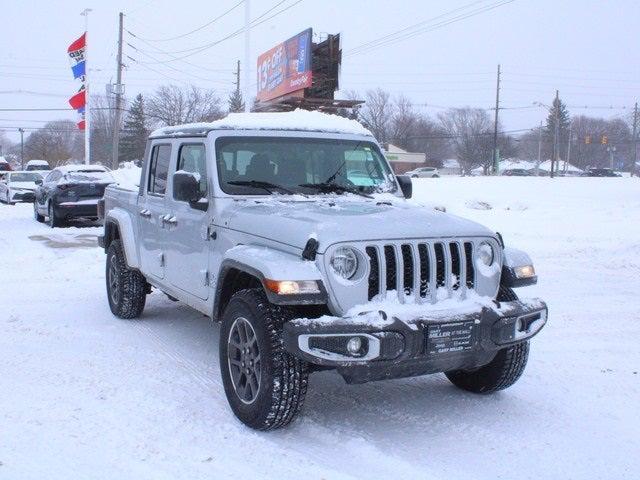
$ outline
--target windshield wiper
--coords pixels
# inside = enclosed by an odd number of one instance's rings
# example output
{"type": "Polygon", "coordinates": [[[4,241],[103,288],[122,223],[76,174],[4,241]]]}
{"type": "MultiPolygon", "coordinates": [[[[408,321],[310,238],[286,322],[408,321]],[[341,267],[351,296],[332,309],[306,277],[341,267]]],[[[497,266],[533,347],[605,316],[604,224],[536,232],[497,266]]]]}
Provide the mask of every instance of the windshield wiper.
{"type": "Polygon", "coordinates": [[[321,183],[307,183],[299,184],[300,187],[311,188],[315,189],[323,193],[335,192],[338,193],[350,193],[358,195],[369,199],[373,199],[373,197],[369,195],[362,192],[356,188],[352,188],[347,186],[341,185],[334,183],[328,183],[325,182],[321,183]]]}
{"type": "Polygon", "coordinates": [[[239,180],[235,181],[231,181],[225,182],[230,185],[245,186],[260,188],[269,192],[269,193],[273,193],[273,191],[279,190],[288,194],[295,194],[297,193],[288,188],[281,185],[270,182],[265,181],[253,180],[239,180]]]}

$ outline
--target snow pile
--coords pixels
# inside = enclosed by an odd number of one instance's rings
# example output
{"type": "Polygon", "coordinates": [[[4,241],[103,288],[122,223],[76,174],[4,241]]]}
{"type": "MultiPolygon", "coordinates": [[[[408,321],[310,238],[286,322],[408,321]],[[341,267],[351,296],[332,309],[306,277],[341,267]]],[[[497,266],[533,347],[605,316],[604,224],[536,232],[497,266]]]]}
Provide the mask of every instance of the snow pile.
{"type": "Polygon", "coordinates": [[[120,164],[120,168],[109,173],[115,178],[115,179],[119,187],[125,189],[133,191],[138,191],[141,177],[141,168],[137,166],[132,162],[124,162],[120,164]]]}
{"type": "MultiPolygon", "coordinates": [[[[493,395],[474,395],[455,389],[442,374],[348,386],[334,371],[313,373],[301,417],[284,432],[251,432],[234,417],[224,395],[219,367],[219,325],[183,304],[172,302],[158,290],[147,297],[147,306],[140,320],[122,321],[111,315],[105,293],[105,256],[94,241],[101,227],[54,229],[33,220],[32,204],[0,205],[0,393],[0,478],[53,480],[75,478],[193,479],[276,478],[283,480],[384,478],[439,479],[635,479],[640,471],[638,401],[640,397],[640,295],[640,179],[627,178],[452,177],[414,180],[415,201],[442,203],[450,212],[478,221],[503,234],[506,244],[529,252],[539,276],[539,285],[518,290],[522,297],[541,297],[549,304],[549,323],[531,343],[528,366],[515,386],[493,395]],[[484,201],[493,206],[489,211],[466,207],[468,200],[484,201]]],[[[221,254],[213,247],[212,259],[221,254]]]]}
{"type": "Polygon", "coordinates": [[[336,115],[327,114],[316,111],[309,111],[298,109],[292,112],[237,113],[231,113],[223,119],[211,122],[201,123],[193,123],[169,127],[160,128],[151,133],[151,137],[198,131],[204,132],[215,129],[266,130],[312,131],[363,135],[372,136],[371,132],[362,126],[359,122],[336,115]]]}

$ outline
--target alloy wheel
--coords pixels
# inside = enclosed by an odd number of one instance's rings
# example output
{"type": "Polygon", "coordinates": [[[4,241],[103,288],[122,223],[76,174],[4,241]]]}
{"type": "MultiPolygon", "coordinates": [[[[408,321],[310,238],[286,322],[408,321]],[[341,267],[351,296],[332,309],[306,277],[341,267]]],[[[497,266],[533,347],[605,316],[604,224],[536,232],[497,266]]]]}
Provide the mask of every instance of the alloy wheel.
{"type": "Polygon", "coordinates": [[[111,300],[114,305],[118,305],[120,301],[120,284],[119,267],[117,258],[114,254],[110,259],[109,266],[108,275],[109,293],[111,300]]]}
{"type": "Polygon", "coordinates": [[[234,389],[239,399],[246,404],[250,404],[254,402],[257,397],[260,388],[261,376],[261,368],[260,353],[256,333],[248,320],[243,317],[238,317],[234,322],[229,332],[227,346],[228,366],[234,389]]]}

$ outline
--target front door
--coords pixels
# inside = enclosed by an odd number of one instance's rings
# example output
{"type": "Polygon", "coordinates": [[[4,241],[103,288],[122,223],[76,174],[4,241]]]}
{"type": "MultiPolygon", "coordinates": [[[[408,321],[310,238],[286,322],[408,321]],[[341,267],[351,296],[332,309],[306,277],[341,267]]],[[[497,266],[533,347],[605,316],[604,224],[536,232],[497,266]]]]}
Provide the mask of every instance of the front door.
{"type": "MultiPolygon", "coordinates": [[[[166,269],[168,280],[173,286],[203,300],[207,300],[209,293],[209,280],[208,261],[210,244],[208,234],[209,216],[208,212],[191,206],[188,202],[175,200],[175,194],[172,187],[172,193],[167,198],[170,214],[169,220],[166,224],[167,245],[166,252],[166,269]]],[[[207,199],[209,193],[205,143],[186,142],[178,145],[178,156],[176,164],[176,171],[183,171],[193,173],[199,178],[201,198],[207,199]]]]}
{"type": "Polygon", "coordinates": [[[143,273],[160,279],[164,278],[166,261],[165,254],[166,232],[164,218],[168,212],[165,197],[167,189],[169,167],[171,156],[171,143],[158,143],[152,145],[147,168],[143,201],[139,203],[138,208],[141,241],[140,246],[141,265],[143,273]]]}

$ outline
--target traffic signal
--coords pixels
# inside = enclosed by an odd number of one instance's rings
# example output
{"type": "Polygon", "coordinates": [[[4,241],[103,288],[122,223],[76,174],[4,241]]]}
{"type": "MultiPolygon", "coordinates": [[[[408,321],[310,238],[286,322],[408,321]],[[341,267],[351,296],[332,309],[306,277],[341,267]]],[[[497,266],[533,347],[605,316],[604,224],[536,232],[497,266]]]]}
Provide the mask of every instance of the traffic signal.
{"type": "Polygon", "coordinates": [[[601,140],[601,144],[605,145],[608,144],[608,137],[606,135],[602,135],[601,140]]]}
{"type": "Polygon", "coordinates": [[[585,144],[590,144],[592,143],[592,139],[591,135],[587,135],[586,137],[585,135],[585,144]]]}

